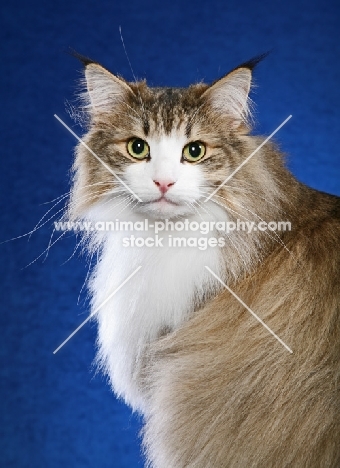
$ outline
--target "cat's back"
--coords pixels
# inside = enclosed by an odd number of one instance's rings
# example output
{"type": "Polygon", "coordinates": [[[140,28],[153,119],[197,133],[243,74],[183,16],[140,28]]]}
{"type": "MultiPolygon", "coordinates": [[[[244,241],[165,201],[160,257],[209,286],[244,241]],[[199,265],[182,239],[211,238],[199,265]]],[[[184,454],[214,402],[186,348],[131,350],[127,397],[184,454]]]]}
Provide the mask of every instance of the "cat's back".
{"type": "Polygon", "coordinates": [[[150,413],[145,432],[145,442],[155,466],[167,468],[277,467],[336,468],[340,466],[340,303],[340,199],[302,186],[295,216],[296,229],[283,237],[284,245],[280,243],[252,274],[241,281],[229,286],[270,329],[272,334],[226,289],[220,293],[179,330],[153,345],[150,351],[153,364],[150,369],[150,413]],[[291,354],[273,335],[279,338],[292,350],[291,354]]]}

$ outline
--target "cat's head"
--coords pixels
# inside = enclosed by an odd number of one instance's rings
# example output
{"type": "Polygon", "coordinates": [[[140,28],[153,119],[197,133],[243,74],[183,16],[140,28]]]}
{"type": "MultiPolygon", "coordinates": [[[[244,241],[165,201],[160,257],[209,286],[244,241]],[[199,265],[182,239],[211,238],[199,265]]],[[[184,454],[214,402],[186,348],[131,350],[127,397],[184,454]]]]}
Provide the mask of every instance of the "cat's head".
{"type": "MultiPolygon", "coordinates": [[[[116,207],[126,207],[154,218],[170,218],[189,215],[203,209],[203,200],[239,166],[259,142],[248,135],[250,115],[249,96],[253,68],[259,59],[255,59],[238,67],[211,85],[196,84],[186,88],[150,88],[143,82],[129,83],[110,72],[97,63],[88,61],[85,65],[85,83],[86,87],[84,107],[89,117],[89,129],[83,140],[91,151],[82,144],[78,145],[75,164],[75,181],[71,201],[71,216],[82,216],[89,208],[104,202],[108,212],[112,211],[112,217],[117,215],[116,207]]],[[[264,163],[258,160],[256,164],[251,160],[240,178],[238,173],[216,196],[214,201],[224,206],[230,204],[245,191],[263,192],[264,163]]]]}

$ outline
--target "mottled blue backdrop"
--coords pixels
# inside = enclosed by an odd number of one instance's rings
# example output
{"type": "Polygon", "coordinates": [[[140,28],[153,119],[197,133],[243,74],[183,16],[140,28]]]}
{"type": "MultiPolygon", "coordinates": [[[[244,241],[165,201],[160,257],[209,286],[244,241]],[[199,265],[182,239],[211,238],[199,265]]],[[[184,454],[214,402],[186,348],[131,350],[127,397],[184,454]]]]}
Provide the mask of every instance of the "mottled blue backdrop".
{"type": "MultiPolygon", "coordinates": [[[[64,52],[70,47],[97,60],[113,71],[131,80],[132,76],[119,36],[120,25],[135,75],[154,85],[184,86],[202,79],[210,82],[245,60],[270,49],[272,53],[254,72],[257,86],[252,95],[257,104],[257,125],[254,131],[269,135],[290,113],[294,116],[275,138],[287,154],[290,168],[300,180],[320,190],[340,194],[339,148],[340,144],[339,2],[323,0],[250,1],[242,0],[217,0],[189,2],[175,0],[159,2],[154,0],[78,1],[14,0],[1,5],[1,141],[1,220],[1,241],[29,232],[52,205],[45,203],[68,191],[74,139],[52,116],[55,112],[77,131],[82,132],[70,119],[65,109],[65,100],[72,100],[81,69],[80,64],[64,52]]],[[[27,267],[48,245],[52,230],[50,222],[32,235],[0,245],[1,264],[0,339],[1,379],[0,466],[20,468],[28,467],[117,468],[142,466],[138,437],[140,422],[125,405],[116,400],[103,377],[95,374],[92,364],[95,352],[95,328],[88,323],[56,356],[51,352],[89,314],[85,291],[79,295],[87,271],[85,259],[76,255],[68,261],[77,240],[71,236],[53,245],[46,260],[44,255],[27,267]]]]}

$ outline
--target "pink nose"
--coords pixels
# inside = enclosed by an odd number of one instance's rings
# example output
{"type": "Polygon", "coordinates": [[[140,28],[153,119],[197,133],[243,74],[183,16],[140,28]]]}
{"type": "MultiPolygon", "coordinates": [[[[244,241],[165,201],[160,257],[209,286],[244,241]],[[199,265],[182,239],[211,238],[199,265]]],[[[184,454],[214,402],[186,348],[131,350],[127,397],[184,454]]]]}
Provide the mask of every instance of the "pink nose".
{"type": "Polygon", "coordinates": [[[174,182],[164,181],[160,181],[154,180],[155,185],[159,188],[162,194],[166,193],[170,188],[172,186],[176,183],[174,182]]]}

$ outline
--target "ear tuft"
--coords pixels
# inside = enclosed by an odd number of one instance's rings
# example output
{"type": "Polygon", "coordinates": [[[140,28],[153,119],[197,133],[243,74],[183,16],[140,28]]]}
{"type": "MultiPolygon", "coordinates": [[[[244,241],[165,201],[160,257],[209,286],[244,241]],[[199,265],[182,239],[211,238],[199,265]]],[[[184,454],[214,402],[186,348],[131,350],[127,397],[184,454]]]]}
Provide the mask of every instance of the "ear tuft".
{"type": "Polygon", "coordinates": [[[272,51],[268,51],[264,53],[256,56],[249,60],[239,65],[229,72],[230,73],[234,71],[235,70],[242,68],[246,68],[250,70],[251,71],[253,71],[258,64],[268,56],[271,52],[272,51]]]}
{"type": "Polygon", "coordinates": [[[85,66],[86,66],[92,63],[100,65],[99,64],[98,62],[91,59],[90,58],[79,53],[75,50],[71,48],[68,49],[67,53],[78,60],[85,66]]]}

